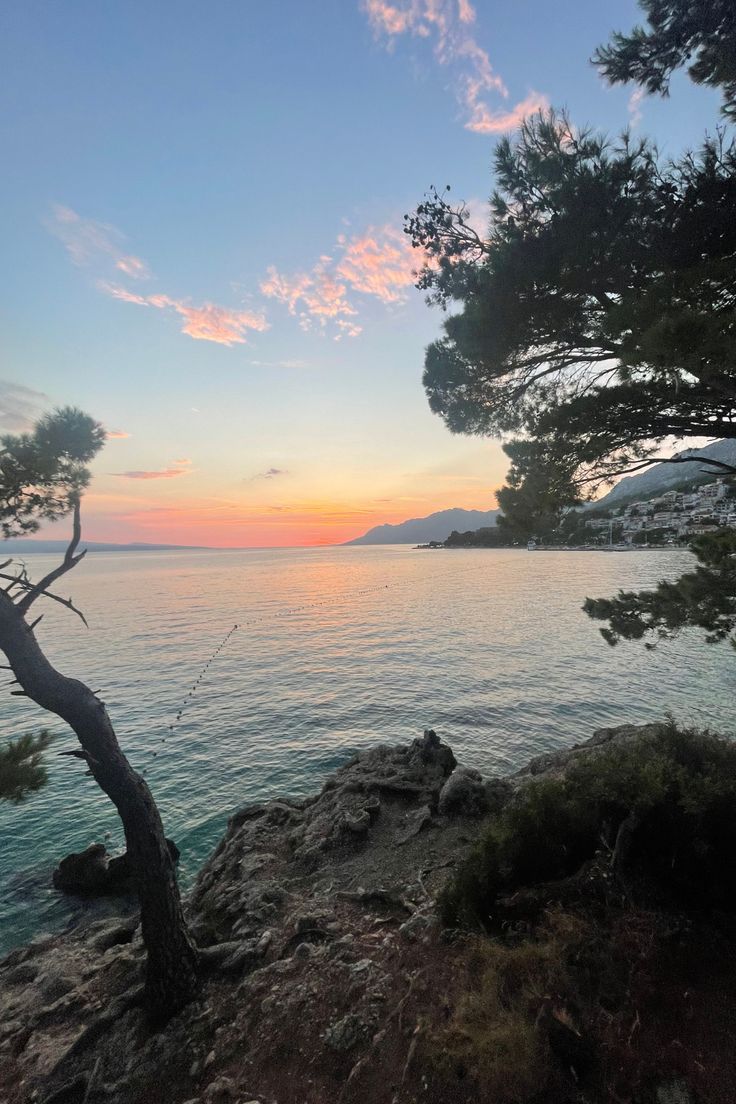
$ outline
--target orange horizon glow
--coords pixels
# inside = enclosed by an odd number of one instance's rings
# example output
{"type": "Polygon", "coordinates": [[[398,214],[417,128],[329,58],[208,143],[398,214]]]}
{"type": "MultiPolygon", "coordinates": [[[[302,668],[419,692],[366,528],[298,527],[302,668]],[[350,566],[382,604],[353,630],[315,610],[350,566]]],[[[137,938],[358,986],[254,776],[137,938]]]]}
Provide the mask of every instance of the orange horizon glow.
{"type": "MultiPolygon", "coordinates": [[[[496,507],[495,493],[474,489],[462,494],[449,490],[433,497],[401,495],[392,502],[370,501],[358,504],[324,501],[307,501],[268,507],[247,507],[232,501],[189,502],[167,505],[146,503],[128,496],[89,493],[83,506],[83,538],[91,542],[177,544],[217,548],[304,547],[341,544],[361,536],[377,525],[399,523],[450,508],[488,510],[496,507]]],[[[65,539],[66,525],[62,522],[57,526],[43,528],[35,539],[65,539]]]]}

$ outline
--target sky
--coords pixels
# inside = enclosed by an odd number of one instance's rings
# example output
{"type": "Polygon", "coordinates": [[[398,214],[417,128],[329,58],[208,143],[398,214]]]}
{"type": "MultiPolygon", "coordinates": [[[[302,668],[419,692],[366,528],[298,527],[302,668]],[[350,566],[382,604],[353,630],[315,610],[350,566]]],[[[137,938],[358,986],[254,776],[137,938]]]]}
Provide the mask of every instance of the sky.
{"type": "MultiPolygon", "coordinates": [[[[452,507],[492,509],[508,463],[497,441],[452,435],[429,409],[421,383],[424,347],[441,332],[442,316],[412,285],[416,263],[401,224],[430,186],[450,184],[454,199],[467,201],[478,229],[485,227],[494,143],[527,113],[545,105],[568,108],[576,125],[592,124],[614,135],[627,126],[656,136],[663,152],[675,155],[717,124],[719,97],[678,75],[666,101],[607,86],[587,59],[614,29],[629,30],[640,14],[630,0],[516,0],[206,0],[129,0],[115,4],[89,0],[13,0],[0,8],[0,221],[0,432],[19,432],[56,405],[78,405],[104,423],[109,435],[83,506],[86,538],[237,547],[333,544],[353,538],[371,527],[452,507]]],[[[64,536],[64,522],[39,535],[64,536]]]]}

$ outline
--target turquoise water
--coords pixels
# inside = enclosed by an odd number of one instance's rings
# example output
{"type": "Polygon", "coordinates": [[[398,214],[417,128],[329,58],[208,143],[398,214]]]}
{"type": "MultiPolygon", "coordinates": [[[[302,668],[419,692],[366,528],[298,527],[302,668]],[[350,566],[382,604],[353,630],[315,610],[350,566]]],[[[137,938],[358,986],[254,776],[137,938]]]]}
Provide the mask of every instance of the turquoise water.
{"type": "MultiPolygon", "coordinates": [[[[489,773],[510,771],[540,751],[570,745],[603,725],[659,719],[668,708],[681,718],[733,730],[736,657],[727,647],[707,648],[689,636],[650,652],[631,644],[611,650],[580,609],[583,597],[611,595],[618,587],[641,587],[677,573],[691,561],[688,552],[567,553],[472,549],[434,552],[395,547],[90,555],[64,584],[85,611],[91,628],[51,603],[37,632],[49,656],[64,673],[85,679],[106,702],[122,744],[136,767],[145,771],[169,833],[182,849],[181,875],[185,885],[213,847],[233,808],[265,795],[309,793],[352,751],[376,743],[406,741],[432,726],[450,743],[461,761],[489,773]],[[235,623],[239,625],[212,662],[172,733],[169,728],[206,663],[235,623]]],[[[60,857],[97,839],[119,847],[121,836],[114,811],[75,759],[55,754],[76,744],[66,727],[21,698],[3,698],[0,739],[48,725],[59,736],[49,757],[51,783],[20,807],[0,806],[0,948],[5,949],[67,923],[74,906],[50,888],[50,872],[60,857]]],[[[52,558],[29,556],[29,570],[39,576],[52,558]]]]}

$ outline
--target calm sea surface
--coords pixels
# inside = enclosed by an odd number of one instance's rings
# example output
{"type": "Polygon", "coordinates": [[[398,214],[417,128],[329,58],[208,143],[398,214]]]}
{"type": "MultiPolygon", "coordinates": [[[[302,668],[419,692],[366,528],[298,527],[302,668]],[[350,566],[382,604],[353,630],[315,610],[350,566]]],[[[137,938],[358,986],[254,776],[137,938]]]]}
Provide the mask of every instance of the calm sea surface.
{"type": "MultiPolygon", "coordinates": [[[[423,551],[394,547],[202,552],[91,554],[62,586],[85,611],[91,628],[50,602],[37,632],[50,658],[64,673],[82,678],[104,699],[133,766],[144,772],[160,806],[166,828],[182,850],[181,876],[185,886],[215,844],[232,810],[265,795],[311,793],[352,751],[375,743],[407,741],[429,726],[438,730],[462,762],[489,773],[510,771],[541,751],[571,745],[604,725],[655,720],[671,709],[678,719],[735,730],[736,657],[728,647],[707,648],[689,636],[649,653],[633,644],[610,649],[580,609],[584,596],[608,596],[620,587],[641,587],[676,574],[692,560],[687,552],[567,553],[490,550],[423,551]],[[234,624],[239,625],[213,660],[171,732],[171,726],[201,672],[234,624]]],[[[66,727],[22,699],[6,696],[0,701],[0,739],[48,725],[55,734],[48,787],[19,807],[0,806],[0,950],[67,923],[73,907],[50,888],[50,873],[59,858],[96,840],[118,848],[122,838],[114,811],[76,759],[55,754],[76,744],[66,727]]],[[[41,554],[27,559],[34,577],[55,561],[41,554]]]]}

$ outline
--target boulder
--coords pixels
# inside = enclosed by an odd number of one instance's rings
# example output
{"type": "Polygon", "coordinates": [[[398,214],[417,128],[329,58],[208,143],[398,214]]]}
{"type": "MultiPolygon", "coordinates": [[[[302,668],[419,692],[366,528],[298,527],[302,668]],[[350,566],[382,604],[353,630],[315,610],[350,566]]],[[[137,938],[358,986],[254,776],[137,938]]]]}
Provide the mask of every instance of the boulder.
{"type": "Polygon", "coordinates": [[[478,771],[468,768],[458,768],[445,782],[439,796],[438,810],[441,815],[452,816],[476,817],[484,815],[488,810],[488,803],[485,786],[481,775],[478,771]]]}
{"type": "MultiPolygon", "coordinates": [[[[133,891],[133,874],[127,853],[117,857],[110,857],[104,844],[93,843],[82,852],[73,853],[62,859],[52,875],[53,886],[62,892],[83,896],[100,896],[108,894],[124,894],[133,891]]],[[[180,852],[173,840],[166,840],[173,861],[177,863],[180,852]]]]}
{"type": "Polygon", "coordinates": [[[448,745],[444,744],[434,730],[426,729],[421,738],[417,738],[412,743],[409,755],[410,760],[417,760],[426,767],[439,768],[443,776],[449,776],[456,767],[457,762],[451,749],[448,745]]]}
{"type": "Polygon", "coordinates": [[[92,844],[81,853],[73,853],[61,860],[52,877],[53,885],[62,892],[83,895],[97,895],[109,892],[110,877],[108,869],[109,861],[105,844],[92,844]]]}

